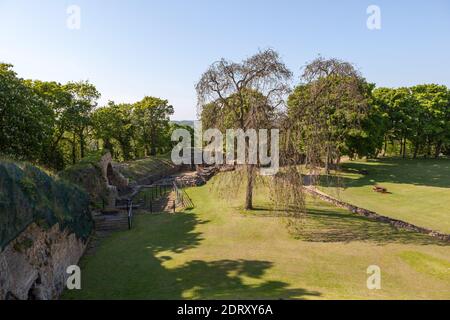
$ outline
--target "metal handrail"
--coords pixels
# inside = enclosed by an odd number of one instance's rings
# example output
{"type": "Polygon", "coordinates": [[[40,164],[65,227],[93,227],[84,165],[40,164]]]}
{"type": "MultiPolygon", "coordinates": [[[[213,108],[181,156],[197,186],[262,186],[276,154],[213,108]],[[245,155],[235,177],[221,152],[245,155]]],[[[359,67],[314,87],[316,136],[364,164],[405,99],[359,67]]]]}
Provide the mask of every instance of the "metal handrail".
{"type": "Polygon", "coordinates": [[[176,200],[177,204],[180,204],[185,208],[191,209],[195,207],[193,202],[186,192],[183,188],[178,186],[176,181],[173,182],[173,183],[175,194],[176,192],[176,200]]]}
{"type": "Polygon", "coordinates": [[[132,227],[133,210],[133,203],[131,199],[127,201],[128,221],[128,228],[131,229],[132,227]]]}
{"type": "Polygon", "coordinates": [[[143,200],[145,208],[150,210],[150,212],[153,212],[153,201],[156,201],[166,195],[167,191],[167,187],[170,187],[170,185],[162,184],[160,184],[156,185],[141,186],[139,190],[145,189],[149,189],[152,191],[150,196],[149,197],[145,196],[143,200]]]}

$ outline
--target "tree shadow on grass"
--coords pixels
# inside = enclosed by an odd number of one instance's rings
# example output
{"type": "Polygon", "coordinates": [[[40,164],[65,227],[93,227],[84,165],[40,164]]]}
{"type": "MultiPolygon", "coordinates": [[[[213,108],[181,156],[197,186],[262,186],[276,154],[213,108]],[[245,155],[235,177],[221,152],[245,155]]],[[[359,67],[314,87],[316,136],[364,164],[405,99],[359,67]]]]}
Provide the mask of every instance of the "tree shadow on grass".
{"type": "Polygon", "coordinates": [[[319,296],[319,292],[312,292],[298,288],[289,288],[289,284],[281,281],[267,281],[263,279],[265,272],[273,266],[273,262],[252,260],[219,260],[209,261],[197,260],[189,261],[180,266],[173,268],[166,268],[165,264],[170,263],[172,259],[169,255],[159,256],[159,252],[170,252],[179,253],[197,247],[202,240],[201,234],[193,231],[198,224],[208,223],[208,221],[200,221],[191,213],[184,212],[172,216],[172,219],[159,228],[155,235],[147,244],[146,248],[150,250],[152,263],[153,277],[148,279],[148,288],[157,288],[160,283],[159,290],[152,290],[143,296],[150,299],[183,299],[187,293],[191,299],[231,299],[270,298],[297,299],[307,296],[319,296]],[[245,283],[244,278],[253,280],[251,284],[245,283]]]}
{"type": "MultiPolygon", "coordinates": [[[[399,243],[403,244],[434,245],[448,246],[448,243],[424,234],[394,227],[389,223],[377,221],[366,217],[357,215],[337,208],[323,209],[317,208],[308,208],[303,216],[299,216],[299,227],[294,236],[300,240],[312,242],[340,242],[365,241],[378,244],[399,243]]],[[[245,212],[248,215],[253,215],[256,217],[287,217],[292,216],[281,210],[274,209],[268,205],[260,205],[253,210],[245,212]]],[[[295,209],[290,209],[289,213],[295,212],[295,209]]],[[[323,204],[325,208],[329,205],[323,204]]]]}
{"type": "Polygon", "coordinates": [[[273,262],[253,260],[214,260],[210,261],[198,260],[187,261],[180,265],[172,265],[176,256],[187,250],[198,248],[203,240],[202,234],[195,228],[210,221],[201,220],[193,213],[183,212],[184,213],[140,216],[136,219],[135,228],[129,231],[121,232],[104,241],[95,255],[87,257],[82,264],[83,279],[82,290],[67,291],[63,298],[68,299],[176,299],[191,298],[198,299],[215,298],[242,299],[246,298],[299,299],[310,296],[319,296],[319,292],[312,292],[299,288],[291,288],[287,282],[264,279],[266,271],[273,267],[273,262]]]}
{"type": "Polygon", "coordinates": [[[328,210],[314,209],[309,209],[305,220],[305,224],[301,230],[300,238],[305,241],[318,242],[340,242],[363,241],[373,242],[379,244],[395,243],[425,245],[439,245],[446,246],[448,243],[424,234],[403,229],[399,229],[388,223],[373,220],[365,217],[352,214],[333,212],[328,210]]]}
{"type": "Polygon", "coordinates": [[[138,236],[140,236],[143,243],[148,244],[148,248],[150,248],[154,251],[162,251],[169,250],[178,253],[197,247],[203,239],[200,233],[195,231],[195,228],[199,225],[208,223],[208,220],[200,220],[195,215],[187,211],[182,213],[170,214],[165,213],[157,215],[152,220],[152,224],[147,223],[144,225],[138,226],[138,236]]]}
{"type": "Polygon", "coordinates": [[[179,281],[178,282],[181,291],[189,291],[193,298],[198,299],[295,299],[299,299],[310,296],[315,297],[320,296],[320,293],[298,288],[289,288],[288,284],[284,282],[271,280],[267,281],[262,279],[266,271],[272,267],[273,263],[268,261],[246,260],[229,260],[205,261],[195,260],[187,263],[171,271],[179,281]],[[251,279],[252,284],[244,282],[244,278],[251,279]]]}

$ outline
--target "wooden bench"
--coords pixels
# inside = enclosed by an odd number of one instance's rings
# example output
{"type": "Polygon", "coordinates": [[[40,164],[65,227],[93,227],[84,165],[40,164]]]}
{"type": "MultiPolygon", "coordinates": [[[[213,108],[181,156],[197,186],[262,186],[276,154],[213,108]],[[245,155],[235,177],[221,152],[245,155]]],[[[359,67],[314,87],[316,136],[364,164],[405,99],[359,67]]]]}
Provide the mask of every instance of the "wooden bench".
{"type": "Polygon", "coordinates": [[[387,191],[388,193],[387,188],[375,185],[373,188],[374,191],[376,192],[383,193],[387,193],[387,191]]]}

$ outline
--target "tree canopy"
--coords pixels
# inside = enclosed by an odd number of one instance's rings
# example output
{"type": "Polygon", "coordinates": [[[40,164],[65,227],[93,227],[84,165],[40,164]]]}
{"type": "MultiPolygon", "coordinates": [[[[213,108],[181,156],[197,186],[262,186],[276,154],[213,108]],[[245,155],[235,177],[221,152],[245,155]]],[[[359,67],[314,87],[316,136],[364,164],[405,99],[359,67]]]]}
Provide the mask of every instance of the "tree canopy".
{"type": "Polygon", "coordinates": [[[98,107],[98,101],[100,94],[94,85],[87,81],[70,82],[66,84],[36,80],[25,80],[18,77],[9,64],[0,64],[0,153],[13,159],[27,160],[59,171],[68,165],[76,163],[88,153],[103,148],[109,149],[117,160],[123,160],[169,152],[172,145],[170,138],[171,132],[176,127],[169,123],[174,108],[165,100],[153,97],[146,97],[141,101],[130,104],[116,104],[110,101],[106,106],[98,107]]]}

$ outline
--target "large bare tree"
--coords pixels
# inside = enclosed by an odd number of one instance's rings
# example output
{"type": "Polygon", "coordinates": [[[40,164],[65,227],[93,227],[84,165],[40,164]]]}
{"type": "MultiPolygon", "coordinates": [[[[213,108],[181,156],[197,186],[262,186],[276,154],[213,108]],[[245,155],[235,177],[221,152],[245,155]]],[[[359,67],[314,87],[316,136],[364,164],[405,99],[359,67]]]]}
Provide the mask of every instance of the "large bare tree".
{"type": "MultiPolygon", "coordinates": [[[[222,59],[212,64],[202,76],[196,87],[198,99],[199,114],[208,125],[223,129],[241,129],[245,131],[249,129],[270,129],[276,127],[279,113],[283,108],[286,96],[290,91],[289,82],[293,74],[281,60],[277,52],[268,48],[238,63],[222,59]]],[[[252,209],[254,183],[256,174],[255,169],[258,165],[247,163],[245,167],[247,181],[246,188],[245,209],[252,209]]]]}

